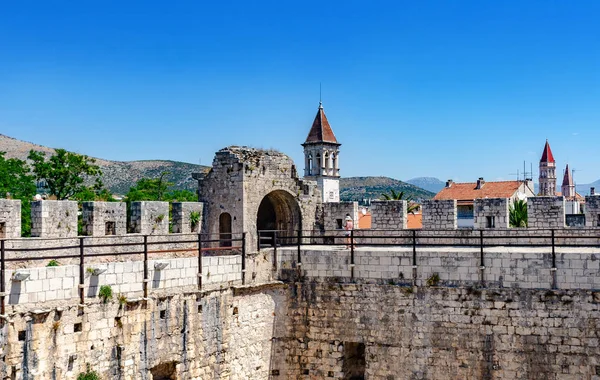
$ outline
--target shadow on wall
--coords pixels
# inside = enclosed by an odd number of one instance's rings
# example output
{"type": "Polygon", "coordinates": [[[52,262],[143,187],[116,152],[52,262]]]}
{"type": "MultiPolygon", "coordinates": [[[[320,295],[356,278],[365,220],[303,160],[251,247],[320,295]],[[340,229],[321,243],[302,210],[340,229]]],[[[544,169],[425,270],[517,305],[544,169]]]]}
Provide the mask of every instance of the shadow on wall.
{"type": "Polygon", "coordinates": [[[10,292],[9,299],[9,304],[18,304],[19,302],[20,297],[22,289],[22,282],[20,281],[13,281],[10,292]]]}

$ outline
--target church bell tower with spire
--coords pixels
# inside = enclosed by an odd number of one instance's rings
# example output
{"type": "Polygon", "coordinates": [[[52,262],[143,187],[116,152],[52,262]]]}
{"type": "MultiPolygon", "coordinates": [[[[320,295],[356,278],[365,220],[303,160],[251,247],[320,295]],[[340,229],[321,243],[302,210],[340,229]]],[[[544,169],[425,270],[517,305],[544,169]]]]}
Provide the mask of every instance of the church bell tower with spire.
{"type": "Polygon", "coordinates": [[[340,198],[339,193],[339,147],[342,146],[338,142],[325,115],[322,104],[320,101],[318,111],[306,140],[302,145],[304,149],[305,163],[304,176],[308,179],[316,180],[322,195],[322,202],[339,202],[340,198]]]}
{"type": "Polygon", "coordinates": [[[554,196],[556,193],[556,164],[549,144],[547,139],[540,162],[539,167],[539,196],[554,196]]]}

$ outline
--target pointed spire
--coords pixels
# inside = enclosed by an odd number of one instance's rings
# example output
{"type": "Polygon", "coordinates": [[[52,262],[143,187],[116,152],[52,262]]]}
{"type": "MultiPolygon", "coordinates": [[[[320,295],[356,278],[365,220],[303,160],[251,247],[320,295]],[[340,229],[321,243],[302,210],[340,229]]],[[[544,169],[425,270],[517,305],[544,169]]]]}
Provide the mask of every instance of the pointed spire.
{"type": "Polygon", "coordinates": [[[569,168],[568,164],[567,163],[566,167],[562,184],[562,186],[574,186],[574,182],[573,180],[572,173],[569,168]]]}
{"type": "Polygon", "coordinates": [[[306,140],[304,144],[322,143],[322,142],[335,144],[339,144],[333,132],[325,114],[323,108],[322,103],[320,101],[318,111],[306,140]]]}
{"type": "Polygon", "coordinates": [[[546,140],[546,141],[542,156],[540,160],[540,162],[554,163],[555,162],[548,140],[546,140]]]}

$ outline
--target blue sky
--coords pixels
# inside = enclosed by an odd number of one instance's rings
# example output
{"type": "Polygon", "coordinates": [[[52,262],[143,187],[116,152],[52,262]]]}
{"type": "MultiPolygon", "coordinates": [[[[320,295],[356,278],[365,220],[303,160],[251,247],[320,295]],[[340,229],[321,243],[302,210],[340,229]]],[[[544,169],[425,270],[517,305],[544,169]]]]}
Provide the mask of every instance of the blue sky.
{"type": "Polygon", "coordinates": [[[0,6],[0,132],[15,138],[113,160],[163,159],[210,164],[215,151],[230,144],[280,149],[302,163],[302,146],[317,110],[321,81],[324,107],[341,146],[340,163],[343,176],[385,175],[403,180],[427,175],[460,181],[510,179],[526,163],[534,162],[534,176],[546,137],[550,142],[559,168],[568,163],[576,169],[575,180],[580,184],[600,179],[600,21],[600,2],[594,0],[566,1],[457,1],[223,2],[110,1],[80,2],[39,1],[5,2],[0,6]]]}

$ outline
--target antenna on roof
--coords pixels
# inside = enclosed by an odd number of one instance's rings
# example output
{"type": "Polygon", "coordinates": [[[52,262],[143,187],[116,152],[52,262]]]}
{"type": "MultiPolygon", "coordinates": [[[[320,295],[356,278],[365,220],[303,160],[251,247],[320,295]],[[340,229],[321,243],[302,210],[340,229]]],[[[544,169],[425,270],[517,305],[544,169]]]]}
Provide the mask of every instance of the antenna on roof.
{"type": "Polygon", "coordinates": [[[319,86],[319,98],[320,108],[322,108],[322,86],[320,81],[319,86]]]}

